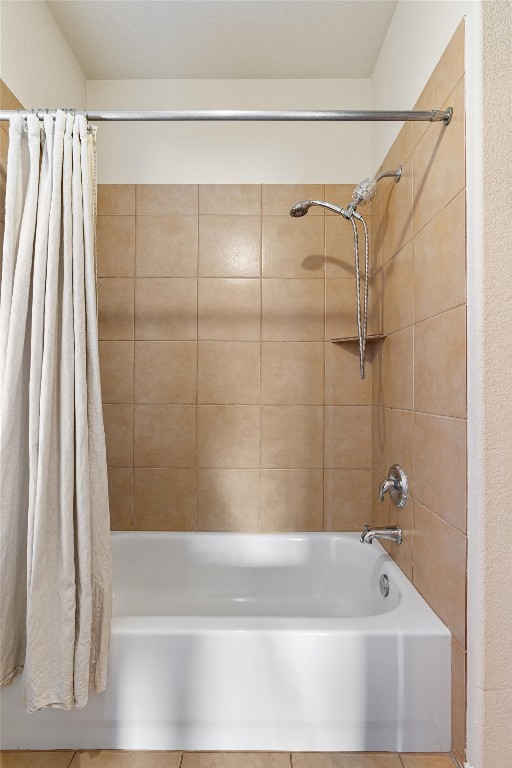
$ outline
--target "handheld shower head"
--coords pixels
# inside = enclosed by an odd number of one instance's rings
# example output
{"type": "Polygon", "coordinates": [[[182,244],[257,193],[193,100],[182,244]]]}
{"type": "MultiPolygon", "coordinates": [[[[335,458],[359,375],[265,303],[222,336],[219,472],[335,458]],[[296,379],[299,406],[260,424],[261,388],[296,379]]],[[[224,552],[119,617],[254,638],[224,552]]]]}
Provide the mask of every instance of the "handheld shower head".
{"type": "Polygon", "coordinates": [[[295,217],[301,217],[307,214],[310,207],[313,203],[310,201],[301,201],[296,204],[290,209],[290,216],[295,217]]]}
{"type": "Polygon", "coordinates": [[[293,206],[290,211],[290,216],[295,217],[301,217],[307,214],[309,210],[312,206],[318,206],[326,208],[336,213],[347,217],[345,210],[335,205],[324,201],[310,200],[308,201],[300,201],[293,206]]]}

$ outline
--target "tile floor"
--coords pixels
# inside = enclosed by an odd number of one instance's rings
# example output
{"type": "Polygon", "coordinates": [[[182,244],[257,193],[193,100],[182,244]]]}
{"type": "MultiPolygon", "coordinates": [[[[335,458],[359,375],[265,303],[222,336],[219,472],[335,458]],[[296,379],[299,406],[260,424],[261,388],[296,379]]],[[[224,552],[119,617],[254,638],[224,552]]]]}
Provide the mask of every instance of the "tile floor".
{"type": "Polygon", "coordinates": [[[446,754],[349,753],[297,753],[275,752],[138,752],[98,750],[99,751],[48,751],[44,752],[12,751],[0,752],[0,768],[455,768],[450,756],[446,754]]]}

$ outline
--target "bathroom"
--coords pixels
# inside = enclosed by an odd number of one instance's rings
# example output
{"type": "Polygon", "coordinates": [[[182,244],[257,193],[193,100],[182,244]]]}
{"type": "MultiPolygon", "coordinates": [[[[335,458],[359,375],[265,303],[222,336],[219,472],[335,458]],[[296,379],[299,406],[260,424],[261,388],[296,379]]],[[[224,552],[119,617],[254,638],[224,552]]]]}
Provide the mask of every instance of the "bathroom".
{"type": "MultiPolygon", "coordinates": [[[[508,499],[510,394],[507,323],[512,271],[506,254],[510,221],[504,204],[510,160],[511,3],[437,0],[182,2],[4,2],[1,12],[1,111],[60,109],[94,112],[182,110],[379,110],[454,111],[450,120],[90,121],[97,128],[97,334],[114,569],[114,607],[106,692],[89,692],[87,705],[26,713],[21,674],[0,692],[1,768],[77,766],[367,768],[501,768],[512,764],[506,728],[512,716],[508,499]],[[353,233],[357,232],[361,314],[364,310],[365,225],[368,231],[369,261],[367,338],[361,346],[357,323],[353,233]],[[364,618],[362,582],[383,557],[391,593],[374,577],[375,598],[390,603],[364,618]],[[410,736],[408,715],[430,697],[434,712],[417,716],[441,721],[434,737],[410,736]],[[218,617],[207,599],[230,571],[237,587],[231,608],[218,617]],[[335,627],[326,601],[342,581],[352,635],[335,627]],[[357,205],[358,219],[343,216],[359,183],[384,172],[369,203],[357,205]],[[383,484],[394,464],[405,469],[408,489],[398,506],[383,484]],[[206,724],[215,708],[240,711],[239,728],[206,724]],[[365,527],[387,529],[394,541],[360,542],[365,527]],[[358,625],[359,617],[383,624],[379,644],[358,625]],[[367,719],[343,732],[340,713],[359,710],[367,719]],[[388,617],[404,617],[384,657],[388,617]],[[328,201],[295,218],[288,213],[299,201],[328,201]],[[337,546],[346,545],[341,566],[329,576],[337,546]],[[397,665],[381,676],[380,658],[395,659],[397,665]],[[229,677],[237,668],[245,699],[229,677]],[[293,701],[302,703],[295,726],[293,701]],[[165,706],[177,716],[165,724],[165,706]]],[[[10,122],[0,121],[3,223],[10,122]]],[[[2,557],[11,545],[3,536],[2,557]]]]}

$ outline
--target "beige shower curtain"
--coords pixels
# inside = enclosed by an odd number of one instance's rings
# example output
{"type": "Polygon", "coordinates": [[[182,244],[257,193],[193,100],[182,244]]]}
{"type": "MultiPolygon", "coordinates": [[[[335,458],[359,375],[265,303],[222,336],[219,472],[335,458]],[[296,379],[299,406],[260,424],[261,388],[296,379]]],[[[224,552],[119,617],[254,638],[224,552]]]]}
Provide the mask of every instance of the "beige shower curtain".
{"type": "Polygon", "coordinates": [[[23,669],[27,711],[34,712],[47,706],[67,709],[86,706],[89,685],[99,692],[105,688],[111,612],[111,564],[106,459],[99,374],[95,258],[95,128],[88,127],[85,117],[58,111],[56,118],[14,115],[10,121],[0,318],[0,684],[7,684],[23,669]]]}

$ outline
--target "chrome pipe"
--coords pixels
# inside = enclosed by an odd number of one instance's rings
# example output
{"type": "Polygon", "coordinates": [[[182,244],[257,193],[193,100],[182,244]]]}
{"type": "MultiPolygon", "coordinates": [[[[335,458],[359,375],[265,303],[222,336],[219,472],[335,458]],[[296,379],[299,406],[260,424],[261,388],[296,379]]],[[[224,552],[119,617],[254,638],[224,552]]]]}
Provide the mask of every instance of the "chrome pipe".
{"type": "MultiPolygon", "coordinates": [[[[109,121],[169,121],[173,122],[188,121],[348,121],[424,121],[449,123],[452,115],[451,107],[444,111],[437,110],[423,111],[349,111],[331,110],[323,111],[301,110],[284,111],[228,110],[159,111],[92,111],[66,110],[78,114],[84,114],[90,122],[109,121]]],[[[22,115],[35,114],[41,118],[45,115],[56,116],[56,109],[39,109],[35,110],[0,110],[0,121],[9,120],[11,116],[17,113],[22,115]]]]}

